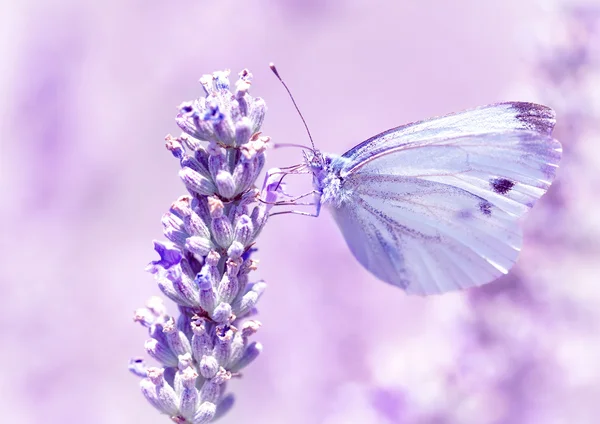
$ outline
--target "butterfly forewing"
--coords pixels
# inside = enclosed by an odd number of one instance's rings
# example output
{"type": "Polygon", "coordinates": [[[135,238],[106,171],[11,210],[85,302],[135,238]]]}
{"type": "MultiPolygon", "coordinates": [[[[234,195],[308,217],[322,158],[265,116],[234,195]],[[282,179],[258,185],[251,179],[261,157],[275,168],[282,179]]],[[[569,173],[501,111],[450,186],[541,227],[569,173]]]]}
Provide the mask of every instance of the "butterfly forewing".
{"type": "Polygon", "coordinates": [[[484,284],[507,272],[515,264],[522,242],[522,235],[517,221],[548,189],[553,179],[561,154],[560,144],[550,136],[554,121],[554,114],[550,109],[538,105],[522,103],[508,104],[504,103],[409,125],[382,133],[346,153],[336,171],[343,181],[344,201],[333,213],[354,255],[365,267],[382,280],[401,287],[410,293],[424,294],[437,293],[484,284]]]}
{"type": "Polygon", "coordinates": [[[362,162],[389,150],[411,146],[416,147],[422,144],[433,144],[445,139],[482,134],[500,133],[508,131],[521,130],[528,130],[541,135],[550,135],[555,123],[555,114],[553,110],[545,106],[524,102],[509,102],[489,105],[470,110],[408,124],[388,130],[373,137],[356,146],[342,156],[351,159],[354,165],[360,165],[362,162]]]}

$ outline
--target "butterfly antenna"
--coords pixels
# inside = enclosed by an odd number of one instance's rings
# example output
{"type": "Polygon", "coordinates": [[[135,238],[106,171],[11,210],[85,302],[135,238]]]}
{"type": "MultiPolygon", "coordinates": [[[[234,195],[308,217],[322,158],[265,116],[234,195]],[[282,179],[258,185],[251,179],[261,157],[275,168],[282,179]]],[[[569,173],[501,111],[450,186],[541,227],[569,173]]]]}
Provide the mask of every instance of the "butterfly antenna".
{"type": "Polygon", "coordinates": [[[290,147],[297,147],[299,148],[311,150],[311,148],[307,146],[299,144],[291,143],[276,143],[272,146],[275,148],[290,147]]]}
{"type": "Polygon", "coordinates": [[[269,66],[272,71],[282,84],[286,90],[293,103],[293,104],[299,115],[304,125],[306,130],[312,146],[312,150],[314,151],[316,150],[314,142],[311,134],[307,124],[290,90],[286,84],[281,77],[274,63],[270,62],[269,66]]]}

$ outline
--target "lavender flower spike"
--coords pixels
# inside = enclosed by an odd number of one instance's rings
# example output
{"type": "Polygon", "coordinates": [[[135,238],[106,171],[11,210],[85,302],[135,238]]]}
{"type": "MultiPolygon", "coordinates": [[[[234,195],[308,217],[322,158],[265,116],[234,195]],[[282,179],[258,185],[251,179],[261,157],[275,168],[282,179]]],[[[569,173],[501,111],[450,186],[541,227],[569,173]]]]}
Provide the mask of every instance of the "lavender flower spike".
{"type": "MultiPolygon", "coordinates": [[[[148,353],[159,365],[149,369],[140,358],[131,359],[130,366],[132,373],[142,378],[141,385],[142,393],[155,408],[175,422],[189,424],[209,423],[225,414],[234,404],[234,395],[224,393],[228,381],[258,356],[262,348],[260,343],[248,341],[261,325],[258,321],[245,319],[255,312],[255,305],[266,286],[263,281],[251,281],[249,275],[256,267],[251,248],[268,218],[267,204],[257,202],[256,180],[263,167],[269,138],[259,134],[266,109],[264,100],[249,95],[252,75],[244,69],[231,92],[227,70],[203,76],[200,81],[206,93],[205,97],[180,104],[176,122],[184,132],[180,137],[166,136],[166,147],[180,163],[179,175],[189,193],[176,200],[162,218],[165,242],[155,241],[154,246],[161,259],[149,263],[147,270],[154,275],[162,292],[178,305],[179,317],[169,316],[160,300],[154,296],[145,307],[137,310],[133,319],[149,329],[150,336],[145,345],[148,353]]],[[[279,193],[268,193],[267,198],[276,198],[279,193]]]]}

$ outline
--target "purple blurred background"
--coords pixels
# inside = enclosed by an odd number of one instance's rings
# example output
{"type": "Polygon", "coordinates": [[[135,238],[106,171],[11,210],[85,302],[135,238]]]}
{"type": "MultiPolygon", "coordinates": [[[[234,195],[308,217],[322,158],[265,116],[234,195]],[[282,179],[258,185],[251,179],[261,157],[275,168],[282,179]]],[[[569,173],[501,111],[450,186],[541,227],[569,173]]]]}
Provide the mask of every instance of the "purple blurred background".
{"type": "MultiPolygon", "coordinates": [[[[80,2],[73,0],[21,1],[0,3],[0,193],[2,222],[0,315],[1,335],[0,421],[10,423],[167,423],[146,401],[126,367],[129,356],[144,355],[145,330],[132,323],[132,311],[160,290],[143,268],[154,256],[151,239],[162,238],[160,217],[184,189],[177,176],[178,164],[164,148],[164,134],[179,132],[174,122],[177,104],[200,95],[199,75],[230,67],[234,75],[245,66],[254,73],[253,95],[263,97],[269,106],[264,132],[278,142],[307,142],[303,127],[284,91],[266,65],[273,60],[292,89],[320,149],[340,153],[376,133],[405,122],[503,100],[537,100],[557,109],[557,135],[565,151],[558,182],[527,218],[525,246],[518,266],[506,277],[483,288],[431,298],[408,297],[399,290],[375,280],[353,258],[329,215],[316,219],[288,216],[274,217],[259,239],[260,276],[270,284],[259,305],[262,328],[255,338],[265,344],[264,354],[228,387],[237,395],[237,405],[222,423],[437,423],[568,423],[584,424],[600,422],[600,262],[599,258],[600,116],[600,1],[397,1],[269,0],[259,1],[209,0],[80,2]]],[[[270,152],[268,167],[283,166],[301,161],[297,148],[270,152]]]]}

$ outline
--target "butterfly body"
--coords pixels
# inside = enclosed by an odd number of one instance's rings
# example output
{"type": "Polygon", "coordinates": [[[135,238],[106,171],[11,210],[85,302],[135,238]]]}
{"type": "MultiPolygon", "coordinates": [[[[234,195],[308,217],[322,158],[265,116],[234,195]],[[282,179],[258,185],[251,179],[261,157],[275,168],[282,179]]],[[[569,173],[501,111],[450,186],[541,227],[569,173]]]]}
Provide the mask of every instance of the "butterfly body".
{"type": "Polygon", "coordinates": [[[561,154],[561,145],[550,136],[554,123],[554,112],[547,107],[529,103],[502,103],[394,128],[369,139],[340,156],[313,151],[305,153],[305,164],[312,172],[318,212],[321,206],[328,206],[354,256],[363,266],[380,279],[415,294],[433,294],[485,284],[506,273],[515,263],[522,244],[522,234],[518,221],[548,189],[554,177],[561,154]]]}

